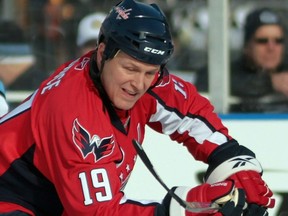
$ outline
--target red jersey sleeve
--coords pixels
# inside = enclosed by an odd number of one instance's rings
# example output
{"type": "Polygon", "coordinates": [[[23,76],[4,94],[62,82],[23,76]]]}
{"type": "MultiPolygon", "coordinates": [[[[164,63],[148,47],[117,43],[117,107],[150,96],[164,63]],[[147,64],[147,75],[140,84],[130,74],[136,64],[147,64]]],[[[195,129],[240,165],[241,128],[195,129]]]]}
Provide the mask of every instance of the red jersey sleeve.
{"type": "Polygon", "coordinates": [[[166,74],[164,77],[162,82],[156,87],[149,91],[149,96],[146,95],[143,105],[150,109],[151,114],[149,119],[148,125],[155,130],[161,133],[169,135],[171,139],[184,144],[196,160],[206,162],[211,152],[218,146],[232,139],[228,132],[227,128],[223,125],[221,120],[214,111],[214,108],[207,98],[200,95],[197,91],[194,85],[175,76],[166,74]]]}

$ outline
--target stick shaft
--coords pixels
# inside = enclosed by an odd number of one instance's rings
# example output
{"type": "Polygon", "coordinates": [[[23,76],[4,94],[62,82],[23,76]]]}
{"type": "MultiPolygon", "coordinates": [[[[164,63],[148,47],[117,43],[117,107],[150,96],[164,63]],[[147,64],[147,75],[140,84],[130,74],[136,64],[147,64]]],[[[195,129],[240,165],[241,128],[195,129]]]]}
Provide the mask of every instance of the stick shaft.
{"type": "Polygon", "coordinates": [[[155,170],[150,160],[139,142],[135,140],[132,140],[133,145],[136,150],[137,153],[146,167],[160,184],[161,184],[168,193],[173,198],[183,207],[188,211],[198,213],[213,213],[218,211],[219,207],[218,205],[214,203],[198,202],[187,202],[182,199],[171,190],[168,187],[162,180],[155,170]]]}

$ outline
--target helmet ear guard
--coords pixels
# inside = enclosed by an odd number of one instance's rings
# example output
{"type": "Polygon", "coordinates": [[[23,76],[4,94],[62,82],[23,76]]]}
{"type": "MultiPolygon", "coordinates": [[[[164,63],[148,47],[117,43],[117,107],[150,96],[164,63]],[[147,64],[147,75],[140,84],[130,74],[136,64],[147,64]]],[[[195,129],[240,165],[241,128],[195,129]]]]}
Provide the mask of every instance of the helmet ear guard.
{"type": "Polygon", "coordinates": [[[118,46],[117,48],[117,43],[110,39],[107,39],[110,41],[104,42],[105,44],[105,49],[103,54],[104,60],[106,60],[114,58],[116,54],[119,50],[118,46]]]}

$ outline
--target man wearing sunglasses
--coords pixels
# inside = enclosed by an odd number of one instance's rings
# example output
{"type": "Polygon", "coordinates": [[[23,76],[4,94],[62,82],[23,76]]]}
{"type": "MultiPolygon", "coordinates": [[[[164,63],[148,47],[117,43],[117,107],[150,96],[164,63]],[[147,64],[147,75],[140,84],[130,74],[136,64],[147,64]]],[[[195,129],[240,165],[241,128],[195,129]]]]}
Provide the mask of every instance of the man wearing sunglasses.
{"type": "MultiPolygon", "coordinates": [[[[243,39],[243,46],[240,57],[230,64],[230,90],[232,95],[239,97],[240,102],[230,106],[230,112],[288,112],[288,71],[285,71],[284,57],[285,53],[285,28],[280,16],[274,10],[267,8],[257,8],[248,14],[245,21],[243,39]]],[[[197,74],[196,85],[199,91],[207,91],[208,87],[208,72],[207,67],[199,70],[197,74]]]]}
{"type": "Polygon", "coordinates": [[[246,18],[244,29],[244,43],[242,56],[231,65],[231,93],[236,96],[239,96],[242,100],[240,104],[231,107],[231,111],[248,112],[288,112],[288,90],[286,89],[288,85],[288,74],[285,70],[284,60],[285,48],[285,28],[280,16],[274,10],[267,8],[261,8],[250,12],[246,18]]]}

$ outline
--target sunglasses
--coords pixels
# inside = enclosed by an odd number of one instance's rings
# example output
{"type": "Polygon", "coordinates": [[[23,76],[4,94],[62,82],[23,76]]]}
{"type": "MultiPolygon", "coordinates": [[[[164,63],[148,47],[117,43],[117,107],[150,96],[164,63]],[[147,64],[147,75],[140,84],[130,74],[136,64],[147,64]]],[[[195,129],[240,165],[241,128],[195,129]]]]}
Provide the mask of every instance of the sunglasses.
{"type": "Polygon", "coordinates": [[[284,44],[284,38],[255,38],[254,41],[258,44],[266,44],[270,41],[276,44],[284,44]]]}

